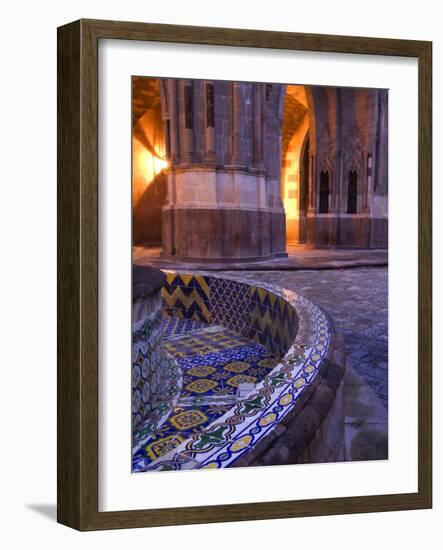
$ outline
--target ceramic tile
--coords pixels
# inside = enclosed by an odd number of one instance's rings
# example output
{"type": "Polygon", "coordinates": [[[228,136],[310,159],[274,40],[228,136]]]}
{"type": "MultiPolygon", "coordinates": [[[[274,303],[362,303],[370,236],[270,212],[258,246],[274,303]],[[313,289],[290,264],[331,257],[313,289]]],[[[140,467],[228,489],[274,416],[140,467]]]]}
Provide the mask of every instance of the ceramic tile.
{"type": "Polygon", "coordinates": [[[329,324],[323,312],[311,302],[293,292],[271,284],[257,284],[240,277],[219,276],[207,273],[177,275],[172,272],[167,272],[168,285],[163,294],[164,314],[172,316],[179,320],[163,320],[166,337],[165,347],[180,368],[183,376],[182,388],[176,406],[160,429],[134,451],[133,471],[228,467],[251,449],[283,419],[316,376],[329,347],[329,324]]]}

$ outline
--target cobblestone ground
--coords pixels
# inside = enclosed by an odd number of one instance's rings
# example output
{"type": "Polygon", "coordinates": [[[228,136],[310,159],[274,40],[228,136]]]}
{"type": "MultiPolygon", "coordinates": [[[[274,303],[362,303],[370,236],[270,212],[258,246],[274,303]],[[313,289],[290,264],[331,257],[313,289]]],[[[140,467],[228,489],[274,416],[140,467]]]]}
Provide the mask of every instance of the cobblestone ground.
{"type": "MultiPolygon", "coordinates": [[[[241,275],[254,280],[277,284],[302,294],[316,303],[331,315],[344,337],[347,351],[347,364],[355,369],[358,374],[371,386],[387,410],[388,404],[388,349],[387,268],[356,268],[314,271],[244,271],[241,275]]],[[[237,277],[240,272],[227,272],[237,277]]]]}

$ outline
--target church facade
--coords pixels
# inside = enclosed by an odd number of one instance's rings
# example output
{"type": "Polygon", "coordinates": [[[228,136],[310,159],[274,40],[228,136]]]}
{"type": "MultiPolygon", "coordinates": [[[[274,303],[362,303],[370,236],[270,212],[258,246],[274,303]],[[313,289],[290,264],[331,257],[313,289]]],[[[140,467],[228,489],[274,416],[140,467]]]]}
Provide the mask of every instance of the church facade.
{"type": "Polygon", "coordinates": [[[388,90],[237,82],[133,77],[133,228],[134,244],[162,246],[162,255],[180,260],[217,261],[259,260],[285,256],[287,244],[316,248],[386,248],[388,243],[388,90]]]}

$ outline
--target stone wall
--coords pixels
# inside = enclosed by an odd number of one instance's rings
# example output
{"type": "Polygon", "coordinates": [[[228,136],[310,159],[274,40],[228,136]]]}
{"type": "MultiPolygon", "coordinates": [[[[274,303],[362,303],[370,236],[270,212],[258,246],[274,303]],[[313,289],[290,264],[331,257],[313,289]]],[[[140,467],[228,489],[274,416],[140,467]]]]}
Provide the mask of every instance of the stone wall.
{"type": "Polygon", "coordinates": [[[309,99],[309,126],[310,184],[309,207],[307,215],[307,243],[314,247],[386,248],[388,244],[388,195],[388,91],[375,89],[339,88],[324,88],[312,86],[307,88],[309,99]],[[328,175],[329,185],[328,212],[320,212],[320,185],[322,173],[328,175]],[[356,211],[349,210],[350,179],[353,171],[356,179],[356,211]]]}

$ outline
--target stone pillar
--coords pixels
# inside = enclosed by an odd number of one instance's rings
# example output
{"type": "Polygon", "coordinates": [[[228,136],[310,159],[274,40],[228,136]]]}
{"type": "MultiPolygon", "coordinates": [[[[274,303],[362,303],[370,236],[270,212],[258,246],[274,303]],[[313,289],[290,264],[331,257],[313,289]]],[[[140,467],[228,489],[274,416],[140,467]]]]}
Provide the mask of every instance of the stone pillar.
{"type": "Polygon", "coordinates": [[[346,212],[347,206],[347,183],[345,180],[343,172],[343,155],[341,151],[337,151],[336,160],[336,171],[337,177],[338,195],[338,199],[337,214],[339,215],[346,212]]]}
{"type": "Polygon", "coordinates": [[[361,182],[357,182],[359,183],[358,195],[362,196],[361,197],[361,212],[366,214],[369,210],[369,202],[370,188],[372,185],[372,154],[370,157],[368,152],[362,152],[362,166],[363,166],[361,182]]]}
{"type": "Polygon", "coordinates": [[[341,190],[341,184],[342,184],[340,176],[340,153],[336,150],[334,158],[334,166],[333,168],[334,172],[332,176],[332,180],[333,184],[332,188],[333,194],[333,203],[331,207],[331,213],[339,214],[341,210],[341,199],[342,195],[341,190]]]}
{"type": "Polygon", "coordinates": [[[378,137],[375,158],[375,163],[376,173],[374,170],[375,182],[375,191],[378,193],[388,193],[388,90],[378,90],[377,95],[377,108],[378,122],[377,127],[378,137]]]}
{"type": "MultiPolygon", "coordinates": [[[[177,83],[179,94],[179,120],[170,115],[171,137],[178,129],[181,159],[171,158],[168,175],[168,202],[162,212],[163,255],[183,260],[214,261],[223,262],[271,258],[285,251],[284,214],[280,194],[281,140],[278,113],[269,115],[269,122],[265,122],[263,85],[247,83],[194,82],[180,79],[177,83]],[[269,156],[265,162],[265,151],[270,148],[269,156]]],[[[277,97],[267,102],[266,109],[276,110],[277,97]]]]}
{"type": "Polygon", "coordinates": [[[241,93],[242,91],[240,82],[232,82],[232,125],[233,129],[232,134],[232,152],[231,165],[238,166],[242,164],[241,137],[242,114],[241,93]]]}
{"type": "Polygon", "coordinates": [[[316,208],[316,155],[311,153],[310,152],[309,175],[309,209],[310,213],[314,213],[316,208]]]}
{"type": "Polygon", "coordinates": [[[262,113],[261,136],[261,143],[262,149],[261,156],[263,164],[267,163],[266,162],[267,157],[266,140],[267,133],[266,114],[265,116],[266,109],[265,98],[266,96],[265,87],[263,84],[261,87],[261,97],[262,113]]]}
{"type": "Polygon", "coordinates": [[[263,90],[262,84],[253,84],[253,108],[254,124],[253,147],[253,165],[259,170],[264,168],[262,138],[262,112],[263,90]]]}
{"type": "Polygon", "coordinates": [[[177,80],[173,79],[168,79],[166,82],[167,87],[169,104],[168,103],[169,124],[170,146],[170,160],[172,164],[177,164],[180,160],[179,128],[178,105],[178,93],[177,80]]]}
{"type": "Polygon", "coordinates": [[[204,81],[204,108],[203,106],[204,113],[204,138],[205,143],[204,158],[205,163],[213,164],[216,163],[215,134],[215,97],[214,82],[210,81],[204,81]]]}
{"type": "Polygon", "coordinates": [[[317,200],[317,191],[318,185],[317,178],[317,164],[316,145],[310,143],[309,162],[309,190],[308,207],[306,219],[306,243],[311,247],[315,242],[315,235],[316,231],[315,226],[316,216],[318,207],[317,200]]]}
{"type": "Polygon", "coordinates": [[[180,114],[179,118],[180,128],[179,130],[182,144],[182,151],[181,160],[183,164],[191,164],[194,156],[194,101],[193,80],[181,80],[179,83],[180,99],[179,103],[180,107],[180,114]]]}

